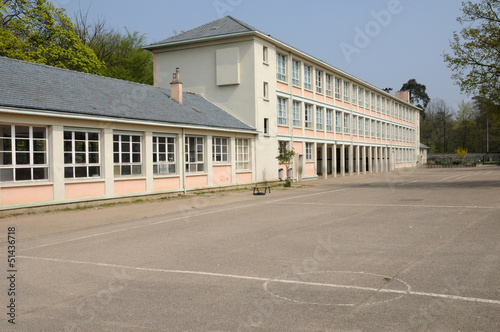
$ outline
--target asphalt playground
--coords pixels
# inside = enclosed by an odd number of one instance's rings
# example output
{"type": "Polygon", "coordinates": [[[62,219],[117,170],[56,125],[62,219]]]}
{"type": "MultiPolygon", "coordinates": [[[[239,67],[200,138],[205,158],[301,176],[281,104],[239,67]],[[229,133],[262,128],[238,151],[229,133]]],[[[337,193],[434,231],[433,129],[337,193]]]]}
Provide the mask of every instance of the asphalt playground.
{"type": "Polygon", "coordinates": [[[0,219],[0,282],[1,331],[437,331],[500,331],[500,166],[484,166],[473,168],[449,169],[412,169],[383,173],[302,182],[289,189],[273,188],[272,193],[254,197],[251,190],[204,194],[169,200],[62,212],[42,213],[0,219]],[[8,272],[8,229],[15,229],[15,273],[8,272]],[[10,302],[15,298],[15,325],[9,322],[10,302]],[[14,273],[15,296],[8,294],[14,273]]]}

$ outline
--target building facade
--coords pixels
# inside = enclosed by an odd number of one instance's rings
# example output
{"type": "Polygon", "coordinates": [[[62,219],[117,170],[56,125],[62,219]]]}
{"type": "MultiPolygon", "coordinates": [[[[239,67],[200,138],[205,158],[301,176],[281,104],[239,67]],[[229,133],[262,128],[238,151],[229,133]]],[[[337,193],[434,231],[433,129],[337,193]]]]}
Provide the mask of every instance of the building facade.
{"type": "Polygon", "coordinates": [[[415,167],[419,156],[419,109],[409,103],[410,97],[408,92],[400,92],[394,96],[286,44],[234,18],[229,16],[146,47],[154,54],[155,85],[162,87],[169,81],[165,68],[180,67],[183,72],[183,81],[186,88],[202,95],[258,130],[256,168],[257,181],[275,180],[282,165],[278,165],[275,158],[280,144],[285,144],[296,152],[292,168],[294,178],[301,179],[385,171],[408,167],[415,167]]]}
{"type": "Polygon", "coordinates": [[[63,203],[70,203],[153,194],[182,192],[195,189],[255,183],[255,130],[237,119],[199,95],[182,92],[182,83],[174,79],[170,90],[91,75],[0,57],[0,210],[63,203]]]}

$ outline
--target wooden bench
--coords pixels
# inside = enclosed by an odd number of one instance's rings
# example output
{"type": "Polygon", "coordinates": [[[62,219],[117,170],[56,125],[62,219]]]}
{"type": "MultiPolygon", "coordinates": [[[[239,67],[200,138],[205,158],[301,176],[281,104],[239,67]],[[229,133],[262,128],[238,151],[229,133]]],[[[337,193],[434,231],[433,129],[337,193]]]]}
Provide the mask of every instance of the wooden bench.
{"type": "Polygon", "coordinates": [[[271,186],[265,185],[261,185],[253,187],[253,195],[265,195],[268,190],[270,194],[271,192],[271,186]]]}

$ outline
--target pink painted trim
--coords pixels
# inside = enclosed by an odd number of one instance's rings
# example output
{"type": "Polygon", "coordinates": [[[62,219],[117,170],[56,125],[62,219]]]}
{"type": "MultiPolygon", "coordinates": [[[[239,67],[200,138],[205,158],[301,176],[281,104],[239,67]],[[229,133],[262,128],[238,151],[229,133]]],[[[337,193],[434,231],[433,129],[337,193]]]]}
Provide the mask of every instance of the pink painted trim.
{"type": "Polygon", "coordinates": [[[42,185],[40,186],[13,187],[7,188],[1,188],[1,205],[27,204],[32,203],[53,201],[53,185],[42,185]]]}

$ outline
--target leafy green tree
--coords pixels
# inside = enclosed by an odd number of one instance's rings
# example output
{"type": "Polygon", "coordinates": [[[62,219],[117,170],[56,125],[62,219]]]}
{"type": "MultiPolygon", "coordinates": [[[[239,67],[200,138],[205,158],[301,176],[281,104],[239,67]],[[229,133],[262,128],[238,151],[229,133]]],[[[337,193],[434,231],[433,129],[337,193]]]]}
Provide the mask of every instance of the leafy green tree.
{"type": "Polygon", "coordinates": [[[153,85],[153,58],[152,54],[142,48],[146,43],[145,35],[134,32],[132,33],[127,30],[125,36],[107,25],[105,18],[100,18],[92,24],[88,19],[88,11],[84,13],[80,10],[75,16],[75,31],[82,41],[93,50],[100,60],[104,62],[106,66],[101,69],[99,73],[104,76],[153,85]]]}
{"type": "Polygon", "coordinates": [[[476,119],[477,115],[475,110],[469,103],[463,102],[459,105],[455,123],[453,128],[455,131],[459,139],[458,143],[460,147],[466,150],[473,148],[474,142],[473,132],[476,128],[476,119]]]}
{"type": "Polygon", "coordinates": [[[500,104],[500,0],[480,0],[477,4],[470,1],[463,2],[462,16],[456,19],[464,28],[459,32],[454,32],[450,45],[452,53],[443,55],[449,67],[454,73],[452,77],[460,87],[462,91],[470,95],[478,95],[498,105],[500,104]]]}
{"type": "Polygon", "coordinates": [[[288,176],[288,169],[289,169],[295,155],[293,148],[290,150],[288,149],[286,144],[280,144],[279,149],[279,154],[276,158],[278,161],[280,165],[285,165],[286,167],[286,178],[285,187],[291,187],[291,180],[288,176]]]}
{"type": "Polygon", "coordinates": [[[63,9],[55,8],[53,4],[46,0],[5,0],[0,3],[0,55],[17,59],[90,73],[97,73],[104,64],[99,60],[91,48],[83,44],[75,32],[72,23],[63,9]]]}
{"type": "Polygon", "coordinates": [[[426,117],[421,122],[421,142],[429,146],[431,153],[439,153],[452,151],[450,148],[450,139],[453,128],[453,110],[448,106],[444,100],[437,98],[439,99],[433,99],[428,105],[426,112],[426,117]]]}
{"type": "Polygon", "coordinates": [[[406,83],[404,83],[400,91],[410,91],[410,103],[424,110],[425,110],[427,106],[430,101],[430,97],[428,95],[426,91],[426,86],[417,82],[415,79],[411,79],[406,83]]]}

